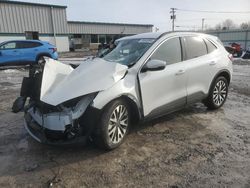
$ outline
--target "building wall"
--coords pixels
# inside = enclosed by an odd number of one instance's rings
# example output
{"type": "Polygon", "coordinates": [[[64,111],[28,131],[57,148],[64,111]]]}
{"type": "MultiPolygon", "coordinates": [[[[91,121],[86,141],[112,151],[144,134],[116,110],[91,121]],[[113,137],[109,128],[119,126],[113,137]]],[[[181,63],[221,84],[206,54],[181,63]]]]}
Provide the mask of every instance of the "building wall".
{"type": "Polygon", "coordinates": [[[59,52],[65,52],[69,51],[69,40],[68,36],[57,36],[56,39],[56,45],[59,52]]]}
{"type": "Polygon", "coordinates": [[[152,32],[152,25],[148,25],[126,24],[112,24],[98,23],[78,22],[68,22],[68,28],[69,34],[123,34],[127,35],[143,33],[148,32],[152,32]]]}
{"type": "Polygon", "coordinates": [[[67,29],[66,10],[65,8],[60,8],[45,6],[36,6],[32,5],[22,4],[5,3],[1,1],[0,4],[0,33],[23,33],[26,31],[36,31],[43,34],[51,34],[55,32],[57,34],[63,34],[67,33],[67,29]]]}
{"type": "Polygon", "coordinates": [[[83,48],[87,47],[89,48],[93,48],[93,46],[97,48],[99,43],[109,43],[110,41],[111,40],[119,38],[124,36],[137,34],[141,33],[152,32],[152,25],[130,24],[122,24],[108,23],[86,22],[75,22],[72,21],[68,22],[68,30],[70,37],[70,38],[74,40],[75,48],[83,48]]]}
{"type": "Polygon", "coordinates": [[[0,43],[5,42],[3,41],[14,40],[25,40],[25,36],[9,36],[5,35],[7,36],[0,35],[0,43]]]}
{"type": "Polygon", "coordinates": [[[66,7],[62,7],[43,5],[38,5],[26,3],[20,3],[8,2],[0,1],[0,42],[11,40],[22,40],[26,39],[25,32],[39,32],[39,40],[47,41],[56,46],[59,52],[65,51],[69,51],[68,30],[67,26],[66,11],[66,7]]]}
{"type": "Polygon", "coordinates": [[[234,42],[241,44],[241,46],[243,49],[247,49],[250,48],[250,30],[229,30],[227,31],[207,31],[206,33],[217,36],[225,45],[228,45],[234,42]]]}

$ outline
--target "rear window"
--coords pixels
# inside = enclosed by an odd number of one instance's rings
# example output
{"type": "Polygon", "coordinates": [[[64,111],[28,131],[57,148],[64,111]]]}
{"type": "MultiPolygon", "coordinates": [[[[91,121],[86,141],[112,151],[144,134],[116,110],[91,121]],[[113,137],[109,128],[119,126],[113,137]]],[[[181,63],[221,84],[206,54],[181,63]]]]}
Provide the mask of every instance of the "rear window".
{"type": "Polygon", "coordinates": [[[196,58],[207,54],[207,48],[205,43],[203,39],[199,37],[193,36],[189,36],[184,38],[185,42],[186,52],[186,56],[187,60],[190,59],[196,58]]]}
{"type": "Polygon", "coordinates": [[[225,45],[220,41],[220,40],[218,37],[216,41],[223,46],[225,45]]]}
{"type": "Polygon", "coordinates": [[[205,40],[207,47],[208,53],[210,53],[216,50],[217,48],[213,43],[208,40],[205,40]]]}

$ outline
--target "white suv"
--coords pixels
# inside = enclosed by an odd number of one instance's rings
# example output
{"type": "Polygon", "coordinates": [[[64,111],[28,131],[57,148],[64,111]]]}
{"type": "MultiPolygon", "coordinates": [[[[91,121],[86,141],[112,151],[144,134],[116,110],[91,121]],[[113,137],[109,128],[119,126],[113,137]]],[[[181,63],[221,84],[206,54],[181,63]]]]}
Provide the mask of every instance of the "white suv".
{"type": "Polygon", "coordinates": [[[106,149],[112,149],[118,147],[122,142],[133,122],[155,118],[180,109],[192,103],[201,101],[210,109],[220,108],[226,100],[228,92],[228,88],[232,75],[232,63],[230,57],[217,37],[205,34],[184,32],[171,32],[169,33],[148,33],[125,37],[116,41],[116,48],[102,58],[95,58],[87,60],[77,67],[63,64],[51,59],[47,60],[45,65],[37,65],[41,68],[33,67],[30,72],[30,77],[24,79],[21,92],[21,97],[14,103],[13,110],[17,112],[25,105],[26,97],[30,99],[28,103],[24,108],[25,114],[25,126],[30,135],[40,142],[51,144],[65,144],[85,141],[90,136],[98,145],[106,149]]]}

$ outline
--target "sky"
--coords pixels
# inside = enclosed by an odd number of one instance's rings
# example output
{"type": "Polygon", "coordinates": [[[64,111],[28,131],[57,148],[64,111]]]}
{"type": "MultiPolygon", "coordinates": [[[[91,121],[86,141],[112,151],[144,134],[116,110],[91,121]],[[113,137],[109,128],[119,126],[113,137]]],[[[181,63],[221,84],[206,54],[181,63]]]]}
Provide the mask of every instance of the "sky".
{"type": "MultiPolygon", "coordinates": [[[[170,9],[171,8],[190,10],[196,10],[232,12],[243,12],[250,11],[250,0],[42,0],[21,0],[28,2],[50,4],[63,5],[67,5],[67,20],[73,21],[107,22],[145,24],[152,24],[160,30],[158,31],[167,31],[171,30],[170,9]]],[[[232,19],[234,23],[240,25],[241,23],[250,21],[250,13],[246,14],[235,14],[229,13],[225,14],[198,12],[189,12],[178,10],[176,12],[176,30],[184,30],[201,29],[202,22],[202,18],[205,18],[204,25],[207,28],[213,27],[217,24],[222,22],[227,19],[232,19]]]]}

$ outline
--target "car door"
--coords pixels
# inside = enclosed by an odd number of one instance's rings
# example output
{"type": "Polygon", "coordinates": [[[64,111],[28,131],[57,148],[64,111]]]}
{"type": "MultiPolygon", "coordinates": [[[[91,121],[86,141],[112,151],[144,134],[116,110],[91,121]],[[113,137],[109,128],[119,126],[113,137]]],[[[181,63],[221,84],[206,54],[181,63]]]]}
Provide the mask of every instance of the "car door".
{"type": "MultiPolygon", "coordinates": [[[[213,79],[217,72],[216,66],[218,59],[215,53],[211,51],[208,54],[208,47],[213,48],[210,43],[206,40],[198,36],[186,36],[182,38],[184,45],[185,52],[185,56],[186,72],[188,77],[187,86],[187,103],[192,103],[200,100],[206,97],[207,94],[211,83],[213,79]]],[[[214,49],[213,51],[217,49],[214,45],[214,49]]]]}
{"type": "Polygon", "coordinates": [[[167,65],[164,70],[156,71],[148,71],[139,73],[139,78],[141,94],[144,114],[144,116],[155,116],[159,115],[176,110],[185,106],[186,102],[186,85],[187,77],[185,71],[186,70],[185,63],[182,62],[182,51],[180,39],[179,37],[174,37],[167,40],[160,44],[159,46],[153,53],[149,60],[159,60],[166,61],[167,65]]]}
{"type": "Polygon", "coordinates": [[[9,65],[13,64],[21,62],[20,61],[20,51],[17,47],[17,45],[15,41],[11,41],[13,42],[8,42],[1,45],[0,48],[0,64],[7,64],[5,65],[11,64],[9,65]]]}

